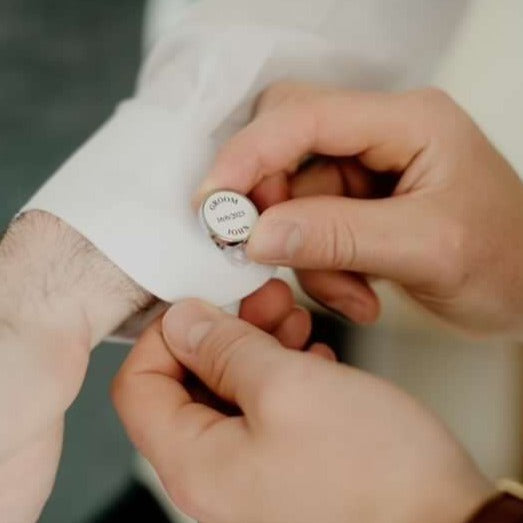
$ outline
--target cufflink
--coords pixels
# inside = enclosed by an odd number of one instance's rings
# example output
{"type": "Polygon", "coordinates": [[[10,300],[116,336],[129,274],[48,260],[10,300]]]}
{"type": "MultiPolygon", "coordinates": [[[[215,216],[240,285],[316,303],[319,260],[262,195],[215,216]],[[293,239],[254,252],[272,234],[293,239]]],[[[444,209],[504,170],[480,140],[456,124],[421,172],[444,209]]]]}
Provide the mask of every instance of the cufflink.
{"type": "Polygon", "coordinates": [[[244,248],[259,217],[258,211],[252,201],[244,195],[231,190],[219,190],[208,195],[203,202],[199,211],[199,218],[202,226],[218,248],[222,249],[232,263],[241,265],[248,263],[244,248]]]}

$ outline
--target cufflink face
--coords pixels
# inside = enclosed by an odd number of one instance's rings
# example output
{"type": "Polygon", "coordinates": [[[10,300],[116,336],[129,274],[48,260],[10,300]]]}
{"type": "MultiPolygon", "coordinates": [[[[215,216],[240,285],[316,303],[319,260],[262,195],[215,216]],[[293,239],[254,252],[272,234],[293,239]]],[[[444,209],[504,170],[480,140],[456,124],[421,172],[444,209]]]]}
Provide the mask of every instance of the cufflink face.
{"type": "Polygon", "coordinates": [[[243,195],[230,190],[220,190],[209,195],[204,201],[200,209],[200,220],[217,246],[223,249],[242,245],[246,243],[259,216],[258,211],[250,199],[243,195]]]}

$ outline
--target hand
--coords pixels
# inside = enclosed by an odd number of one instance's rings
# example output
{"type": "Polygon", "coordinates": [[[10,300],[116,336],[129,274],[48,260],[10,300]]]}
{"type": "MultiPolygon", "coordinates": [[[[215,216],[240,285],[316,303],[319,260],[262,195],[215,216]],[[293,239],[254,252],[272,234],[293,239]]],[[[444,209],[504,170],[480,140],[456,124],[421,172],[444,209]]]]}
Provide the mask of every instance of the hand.
{"type": "Polygon", "coordinates": [[[523,183],[472,121],[454,102],[436,89],[396,94],[351,92],[284,84],[269,89],[261,98],[255,119],[223,148],[198,196],[216,188],[225,187],[251,194],[263,208],[270,206],[263,214],[249,242],[247,254],[256,261],[295,267],[304,289],[321,302],[361,323],[375,320],[379,310],[378,301],[365,279],[368,275],[385,278],[400,284],[421,304],[456,325],[480,333],[523,334],[523,183]],[[293,175],[300,161],[310,153],[324,156],[293,175]]]}
{"type": "MultiPolygon", "coordinates": [[[[18,219],[9,230],[0,245],[0,421],[0,513],[4,522],[25,523],[36,520],[52,488],[61,450],[64,413],[75,398],[84,380],[91,349],[128,316],[141,309],[151,300],[151,296],[134,283],[82,237],[60,220],[46,213],[31,212],[18,219]]],[[[307,312],[295,306],[290,289],[281,282],[273,281],[242,304],[242,315],[269,330],[280,328],[276,334],[290,346],[305,343],[299,337],[310,332],[310,319],[307,312]],[[275,302],[272,314],[266,312],[266,301],[275,302]]]]}
{"type": "MultiPolygon", "coordinates": [[[[393,386],[359,371],[312,354],[283,350],[280,341],[247,323],[194,299],[173,305],[162,321],[156,322],[138,342],[114,381],[113,400],[133,442],[155,468],[172,500],[190,516],[206,523],[286,523],[293,520],[305,523],[352,521],[360,523],[462,523],[490,493],[490,488],[458,444],[433,416],[393,386]],[[239,409],[233,416],[196,401],[186,388],[188,369],[216,395],[239,409]]],[[[319,345],[313,351],[330,356],[329,348],[319,345]]]]}

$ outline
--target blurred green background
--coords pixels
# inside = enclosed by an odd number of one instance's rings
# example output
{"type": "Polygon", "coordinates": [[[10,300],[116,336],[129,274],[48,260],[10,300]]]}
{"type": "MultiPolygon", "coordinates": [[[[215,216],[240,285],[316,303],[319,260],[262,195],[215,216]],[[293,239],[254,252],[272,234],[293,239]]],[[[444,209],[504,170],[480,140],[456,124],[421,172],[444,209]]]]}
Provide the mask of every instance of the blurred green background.
{"type": "MultiPolygon", "coordinates": [[[[4,229],[11,217],[32,193],[108,116],[117,102],[132,93],[140,56],[143,0],[0,0],[0,230],[4,229]]],[[[126,351],[123,347],[104,345],[94,352],[86,382],[78,399],[67,414],[64,450],[54,492],[41,518],[41,523],[81,523],[125,486],[130,474],[132,452],[108,399],[108,385],[126,351]]]]}

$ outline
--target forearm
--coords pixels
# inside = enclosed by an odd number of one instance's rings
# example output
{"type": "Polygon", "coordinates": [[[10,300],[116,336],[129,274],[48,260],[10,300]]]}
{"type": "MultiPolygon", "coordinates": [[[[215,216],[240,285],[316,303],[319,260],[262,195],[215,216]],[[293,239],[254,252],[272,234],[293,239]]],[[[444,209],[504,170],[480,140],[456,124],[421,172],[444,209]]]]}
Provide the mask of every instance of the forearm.
{"type": "Polygon", "coordinates": [[[131,314],[146,305],[152,299],[112,264],[78,233],[53,216],[40,212],[29,212],[13,222],[0,245],[0,512],[8,521],[19,522],[35,521],[53,485],[60,452],[64,412],[76,396],[85,376],[90,349],[131,314]]]}
{"type": "Polygon", "coordinates": [[[63,424],[63,415],[61,418],[32,440],[22,449],[9,459],[0,463],[0,512],[3,522],[12,523],[28,523],[38,521],[42,508],[51,492],[55,479],[62,444],[63,424]]]}
{"type": "Polygon", "coordinates": [[[145,305],[151,297],[135,285],[82,237],[66,225],[50,215],[31,211],[12,224],[0,245],[0,366],[2,377],[0,381],[0,418],[16,412],[17,424],[0,424],[0,460],[9,452],[26,441],[62,414],[76,396],[85,374],[90,350],[104,336],[131,314],[145,305]]]}

